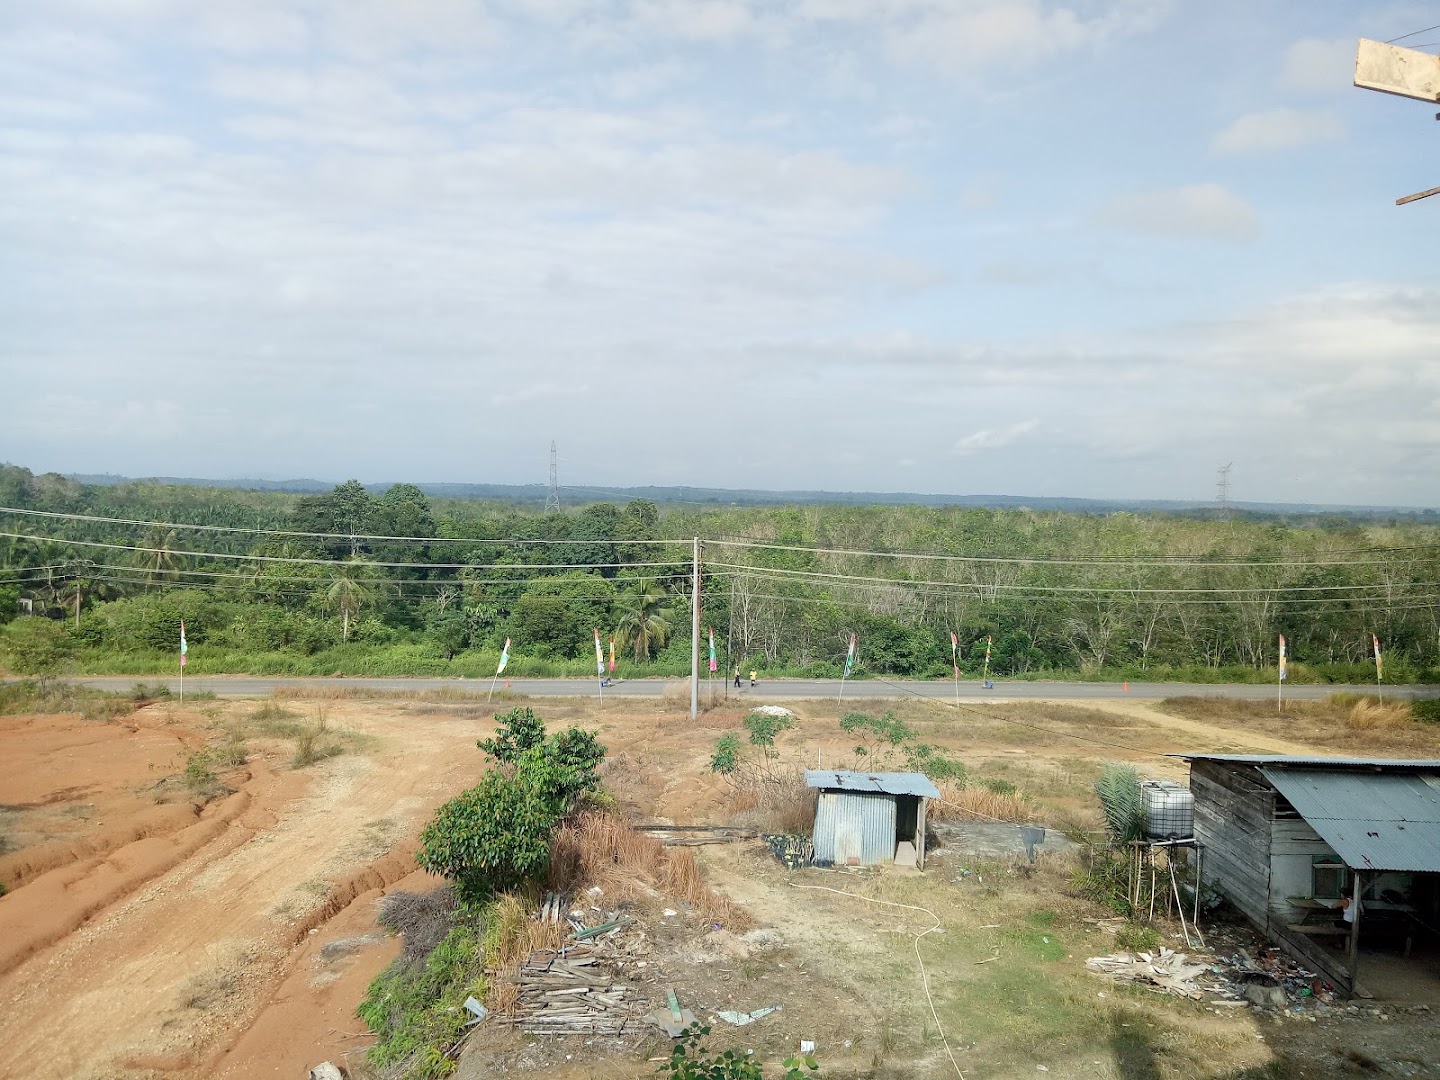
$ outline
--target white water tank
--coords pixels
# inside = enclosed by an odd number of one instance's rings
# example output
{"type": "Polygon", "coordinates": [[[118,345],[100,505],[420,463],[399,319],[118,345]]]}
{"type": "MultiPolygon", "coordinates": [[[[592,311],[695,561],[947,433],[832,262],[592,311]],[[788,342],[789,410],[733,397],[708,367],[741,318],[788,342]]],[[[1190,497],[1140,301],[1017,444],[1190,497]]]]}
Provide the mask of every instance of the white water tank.
{"type": "Polygon", "coordinates": [[[1141,785],[1143,805],[1145,812],[1145,834],[1148,839],[1161,840],[1188,838],[1193,836],[1194,802],[1192,792],[1182,784],[1166,780],[1146,780],[1141,785]]]}

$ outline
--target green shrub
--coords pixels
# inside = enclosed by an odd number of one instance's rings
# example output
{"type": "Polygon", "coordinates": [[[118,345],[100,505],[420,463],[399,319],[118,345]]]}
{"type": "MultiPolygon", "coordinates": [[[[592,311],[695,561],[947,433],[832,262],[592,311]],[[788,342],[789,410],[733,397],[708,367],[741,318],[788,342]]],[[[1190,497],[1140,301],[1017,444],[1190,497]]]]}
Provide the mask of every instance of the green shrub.
{"type": "MultiPolygon", "coordinates": [[[[741,1054],[733,1050],[727,1050],[715,1055],[710,1054],[703,1040],[711,1033],[711,1027],[696,1023],[687,1030],[685,1036],[674,1045],[670,1057],[658,1070],[669,1080],[764,1080],[763,1068],[760,1062],[754,1059],[752,1050],[741,1054]]],[[[801,1080],[807,1071],[818,1071],[819,1065],[811,1054],[788,1058],[781,1067],[785,1070],[780,1080],[801,1080]]]]}
{"type": "Polygon", "coordinates": [[[517,710],[503,718],[495,740],[483,740],[509,759],[504,766],[485,773],[479,784],[441,806],[421,836],[417,862],[422,868],[454,879],[460,897],[467,902],[480,901],[541,876],[548,866],[552,831],[579,797],[599,787],[598,770],[606,752],[592,733],[574,728],[533,741],[538,732],[530,710],[517,710]]]}
{"type": "Polygon", "coordinates": [[[710,760],[710,767],[712,772],[723,775],[732,775],[737,769],[739,763],[738,759],[742,749],[737,734],[733,732],[727,732],[718,739],[710,760]]]}
{"type": "Polygon", "coordinates": [[[1411,704],[1412,713],[1417,720],[1434,723],[1440,723],[1440,698],[1434,699],[1415,700],[1411,704]]]}
{"type": "Polygon", "coordinates": [[[1160,934],[1153,927],[1141,925],[1133,922],[1128,922],[1116,932],[1115,942],[1118,947],[1133,952],[1152,952],[1158,948],[1161,942],[1160,934]]]}
{"type": "Polygon", "coordinates": [[[514,763],[523,752],[541,744],[544,740],[545,732],[543,721],[536,717],[531,708],[516,708],[504,715],[496,714],[495,719],[500,725],[494,738],[478,740],[477,745],[481,750],[503,763],[514,763]]]}
{"type": "Polygon", "coordinates": [[[431,1080],[449,1075],[456,1065],[449,1055],[470,1017],[462,1005],[468,996],[483,998],[485,988],[484,977],[483,920],[476,919],[451,929],[445,938],[423,959],[404,954],[374,979],[356,1013],[379,1038],[366,1054],[371,1064],[413,1080],[431,1080]]]}
{"type": "Polygon", "coordinates": [[[1138,773],[1133,766],[1108,762],[1104,767],[1095,789],[1103,810],[1109,834],[1115,843],[1128,843],[1141,839],[1144,833],[1145,815],[1138,773]]]}

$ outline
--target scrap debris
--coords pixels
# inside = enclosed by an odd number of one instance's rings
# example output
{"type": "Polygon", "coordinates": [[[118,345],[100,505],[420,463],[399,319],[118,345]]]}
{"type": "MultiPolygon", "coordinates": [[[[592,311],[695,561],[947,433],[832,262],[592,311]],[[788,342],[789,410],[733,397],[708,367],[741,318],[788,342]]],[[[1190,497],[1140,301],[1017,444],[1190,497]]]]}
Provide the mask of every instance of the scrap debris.
{"type": "Polygon", "coordinates": [[[532,954],[521,967],[517,977],[518,997],[514,1014],[503,1021],[531,1034],[561,1034],[620,1035],[637,1024],[636,1002],[631,996],[634,987],[617,980],[600,961],[599,950],[595,945],[576,943],[554,950],[540,950],[532,954]]]}
{"type": "Polygon", "coordinates": [[[1086,963],[1087,970],[1108,976],[1115,980],[1143,983],[1155,991],[1196,999],[1203,998],[1205,992],[1230,995],[1233,989],[1227,980],[1215,979],[1209,965],[1190,963],[1187,955],[1161,947],[1157,953],[1143,952],[1134,955],[1125,953],[1089,958],[1086,963]],[[1213,976],[1203,980],[1201,976],[1213,976]]]}

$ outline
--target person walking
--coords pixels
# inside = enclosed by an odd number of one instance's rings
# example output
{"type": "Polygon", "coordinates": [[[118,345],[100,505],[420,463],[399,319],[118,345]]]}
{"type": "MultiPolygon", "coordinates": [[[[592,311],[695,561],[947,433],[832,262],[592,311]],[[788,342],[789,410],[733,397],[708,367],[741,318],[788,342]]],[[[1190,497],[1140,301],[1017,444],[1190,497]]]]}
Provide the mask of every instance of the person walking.
{"type": "Polygon", "coordinates": [[[752,688],[756,686],[757,678],[757,671],[752,669],[749,673],[750,685],[752,688]]]}
{"type": "Polygon", "coordinates": [[[739,666],[735,664],[734,671],[734,688],[741,688],[741,674],[739,666]]]}

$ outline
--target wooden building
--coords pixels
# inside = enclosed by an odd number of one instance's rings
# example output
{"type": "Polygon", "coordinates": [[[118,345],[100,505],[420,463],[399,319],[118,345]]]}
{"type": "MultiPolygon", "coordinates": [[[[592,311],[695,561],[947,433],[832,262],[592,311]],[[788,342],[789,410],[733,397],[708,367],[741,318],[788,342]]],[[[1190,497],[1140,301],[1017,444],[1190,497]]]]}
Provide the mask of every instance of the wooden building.
{"type": "Polygon", "coordinates": [[[1440,761],[1210,754],[1183,755],[1190,762],[1196,844],[1202,849],[1204,876],[1263,934],[1348,993],[1354,992],[1364,945],[1397,945],[1408,958],[1415,940],[1431,946],[1440,920],[1440,761]],[[1347,922],[1339,905],[1343,898],[1359,896],[1354,922],[1347,922]]]}

